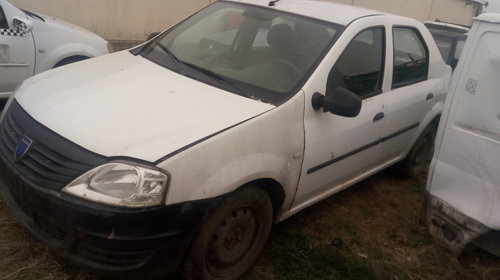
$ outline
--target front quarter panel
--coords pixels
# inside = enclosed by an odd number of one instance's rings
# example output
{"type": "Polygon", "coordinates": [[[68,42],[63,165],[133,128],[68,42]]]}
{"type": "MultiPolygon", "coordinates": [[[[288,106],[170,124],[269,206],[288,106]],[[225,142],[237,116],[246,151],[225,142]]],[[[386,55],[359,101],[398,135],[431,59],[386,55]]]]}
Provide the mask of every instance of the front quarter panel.
{"type": "Polygon", "coordinates": [[[35,74],[51,69],[57,63],[65,58],[73,56],[77,56],[94,57],[106,54],[108,53],[107,46],[107,42],[103,39],[95,34],[77,27],[47,17],[45,22],[37,21],[33,20],[34,26],[32,33],[35,41],[36,49],[36,57],[35,74]]]}
{"type": "Polygon", "coordinates": [[[58,46],[53,49],[44,49],[45,53],[37,53],[37,61],[35,70],[35,74],[51,69],[59,62],[66,58],[75,56],[79,56],[91,58],[105,54],[104,49],[98,49],[91,45],[86,44],[79,42],[73,42],[58,46]]]}
{"type": "Polygon", "coordinates": [[[281,185],[285,194],[285,198],[281,212],[289,208],[294,196],[300,174],[304,145],[303,115],[304,105],[304,97],[302,91],[293,98],[284,104],[257,117],[234,127],[172,156],[157,165],[168,171],[171,176],[166,202],[167,205],[193,200],[203,199],[220,196],[229,193],[250,182],[260,179],[272,179],[281,185]]]}

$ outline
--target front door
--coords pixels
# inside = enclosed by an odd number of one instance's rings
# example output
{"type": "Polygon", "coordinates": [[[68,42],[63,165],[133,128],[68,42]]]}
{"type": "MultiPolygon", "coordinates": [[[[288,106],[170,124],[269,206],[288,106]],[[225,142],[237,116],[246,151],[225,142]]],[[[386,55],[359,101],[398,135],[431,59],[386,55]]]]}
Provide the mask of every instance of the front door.
{"type": "Polygon", "coordinates": [[[331,88],[340,87],[348,89],[362,98],[362,108],[360,113],[357,117],[349,118],[338,116],[318,110],[314,111],[309,105],[305,111],[305,149],[302,173],[292,211],[296,212],[327,196],[344,188],[351,181],[362,175],[369,167],[378,146],[385,120],[385,96],[382,91],[385,63],[385,27],[376,27],[363,30],[354,36],[334,65],[325,80],[327,94],[331,88]]]}
{"type": "Polygon", "coordinates": [[[12,19],[15,16],[27,19],[26,14],[8,3],[0,2],[5,4],[0,6],[0,99],[8,97],[13,90],[25,79],[33,75],[35,59],[35,49],[32,34],[19,31],[13,26],[12,19]]]}

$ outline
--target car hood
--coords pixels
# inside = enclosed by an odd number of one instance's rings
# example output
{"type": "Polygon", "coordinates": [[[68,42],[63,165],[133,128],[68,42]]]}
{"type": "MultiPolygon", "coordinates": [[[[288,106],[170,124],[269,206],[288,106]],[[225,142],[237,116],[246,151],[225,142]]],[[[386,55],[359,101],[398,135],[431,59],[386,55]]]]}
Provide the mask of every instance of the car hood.
{"type": "Polygon", "coordinates": [[[16,93],[15,98],[24,109],[36,120],[48,128],[69,140],[93,152],[109,157],[130,157],[153,162],[188,145],[259,115],[275,107],[271,105],[237,95],[183,76],[155,64],[146,59],[125,51],[54,69],[28,79],[16,93]]]}

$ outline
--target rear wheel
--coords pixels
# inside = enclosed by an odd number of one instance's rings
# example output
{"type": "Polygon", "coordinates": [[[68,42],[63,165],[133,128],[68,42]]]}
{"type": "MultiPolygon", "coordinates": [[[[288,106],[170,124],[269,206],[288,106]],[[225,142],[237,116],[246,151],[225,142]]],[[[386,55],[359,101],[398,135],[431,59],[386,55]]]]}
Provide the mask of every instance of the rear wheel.
{"type": "Polygon", "coordinates": [[[201,227],[190,248],[184,261],[182,273],[185,278],[195,280],[223,280],[238,279],[253,266],[266,244],[271,228],[273,217],[273,208],[272,203],[267,193],[257,186],[249,186],[238,190],[229,196],[218,206],[201,227]]]}
{"type": "Polygon", "coordinates": [[[411,177],[418,176],[424,169],[429,159],[431,158],[434,147],[434,142],[436,134],[436,129],[433,123],[430,123],[426,128],[419,137],[415,143],[407,156],[399,165],[399,169],[403,175],[411,177]]]}

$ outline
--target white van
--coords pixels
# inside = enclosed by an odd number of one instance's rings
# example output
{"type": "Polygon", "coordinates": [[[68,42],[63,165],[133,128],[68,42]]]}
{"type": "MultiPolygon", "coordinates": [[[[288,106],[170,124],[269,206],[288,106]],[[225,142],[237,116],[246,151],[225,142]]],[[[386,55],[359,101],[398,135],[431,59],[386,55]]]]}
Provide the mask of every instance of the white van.
{"type": "Polygon", "coordinates": [[[458,66],[454,74],[437,134],[435,154],[431,166],[427,188],[428,194],[427,219],[430,225],[430,230],[433,235],[447,244],[455,254],[458,254],[469,244],[482,248],[500,257],[500,136],[500,47],[500,14],[484,14],[476,18],[458,66]]]}

